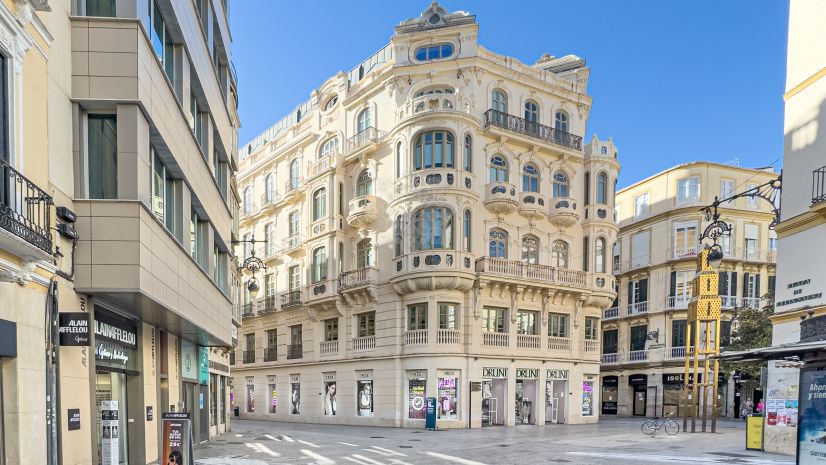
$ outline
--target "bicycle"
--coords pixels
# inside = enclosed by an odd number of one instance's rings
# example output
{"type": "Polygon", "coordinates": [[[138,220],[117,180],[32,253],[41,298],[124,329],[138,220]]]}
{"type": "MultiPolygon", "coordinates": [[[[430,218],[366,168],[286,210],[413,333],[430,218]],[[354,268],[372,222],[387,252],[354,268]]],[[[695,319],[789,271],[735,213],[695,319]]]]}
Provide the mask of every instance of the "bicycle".
{"type": "Polygon", "coordinates": [[[679,433],[680,428],[678,423],[670,418],[664,419],[646,420],[641,426],[642,433],[651,436],[661,429],[664,429],[669,436],[673,436],[679,433]]]}

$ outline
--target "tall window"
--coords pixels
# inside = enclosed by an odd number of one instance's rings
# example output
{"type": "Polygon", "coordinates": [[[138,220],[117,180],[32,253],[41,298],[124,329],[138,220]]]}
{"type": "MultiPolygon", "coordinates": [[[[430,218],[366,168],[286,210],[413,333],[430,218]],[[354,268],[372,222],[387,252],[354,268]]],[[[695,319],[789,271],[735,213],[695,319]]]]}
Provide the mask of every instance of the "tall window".
{"type": "Polygon", "coordinates": [[[438,304],[439,310],[439,329],[450,330],[454,330],[458,329],[458,304],[452,303],[445,303],[441,302],[438,304]]]}
{"type": "Polygon", "coordinates": [[[175,205],[174,180],[167,170],[165,165],[158,155],[154,154],[152,158],[152,210],[156,217],[166,226],[167,230],[174,234],[176,229],[175,226],[175,205]]]}
{"type": "Polygon", "coordinates": [[[539,121],[538,116],[539,112],[538,111],[538,105],[532,100],[528,100],[525,104],[525,112],[524,110],[525,119],[529,122],[536,123],[539,121]]]}
{"type": "Polygon", "coordinates": [[[642,218],[648,216],[649,212],[649,193],[644,193],[634,198],[635,211],[634,212],[634,218],[642,218]]]}
{"type": "Polygon", "coordinates": [[[471,237],[472,219],[472,215],[470,210],[465,210],[463,216],[463,247],[465,251],[470,252],[471,250],[471,237]]]}
{"type": "Polygon", "coordinates": [[[265,276],[265,297],[270,298],[274,296],[276,287],[275,284],[275,274],[271,273],[267,273],[265,276]]]}
{"type": "Polygon", "coordinates": [[[454,165],[454,137],[450,132],[444,131],[429,131],[420,134],[416,140],[414,166],[415,170],[444,167],[452,168],[454,165]]]}
{"type": "Polygon", "coordinates": [[[404,230],[404,221],[402,215],[398,215],[395,220],[394,233],[394,251],[396,257],[403,255],[404,230]]]}
{"type": "Polygon", "coordinates": [[[523,174],[522,178],[523,182],[522,190],[525,192],[539,192],[539,176],[538,169],[531,163],[527,163],[523,168],[523,174]]]}
{"type": "Polygon", "coordinates": [[[552,248],[552,264],[559,268],[567,268],[568,266],[569,247],[566,241],[560,240],[554,240],[552,248]]]}
{"type": "Polygon", "coordinates": [[[326,216],[326,188],[320,188],[313,193],[313,202],[312,206],[313,212],[313,221],[318,221],[326,216]]]}
{"type": "Polygon", "coordinates": [[[599,319],[597,318],[586,317],[584,324],[584,336],[585,340],[597,340],[597,335],[599,324],[599,319]]]}
{"type": "Polygon", "coordinates": [[[645,230],[631,236],[631,248],[630,252],[631,262],[631,267],[635,268],[648,265],[650,261],[651,230],[645,230]]]}
{"type": "Polygon", "coordinates": [[[526,263],[534,264],[538,263],[539,247],[539,240],[536,236],[532,235],[525,235],[522,240],[522,261],[526,263]]]}
{"type": "Polygon", "coordinates": [[[357,267],[360,268],[371,266],[373,265],[373,250],[372,243],[370,239],[362,239],[357,245],[357,267]]]}
{"type": "Polygon", "coordinates": [[[585,198],[584,201],[585,205],[590,205],[591,198],[590,183],[590,172],[585,172],[584,181],[585,198]]]}
{"type": "Polygon", "coordinates": [[[619,239],[613,244],[612,251],[612,255],[613,271],[616,272],[620,270],[621,266],[621,243],[619,239]]]}
{"type": "Polygon", "coordinates": [[[327,256],[326,247],[319,247],[314,250],[312,254],[312,282],[314,283],[322,281],[327,279],[327,256]]]}
{"type": "Polygon", "coordinates": [[[508,254],[507,246],[508,238],[508,233],[500,229],[491,229],[489,236],[489,256],[499,258],[507,258],[508,254]]]}
{"type": "MultiPolygon", "coordinates": [[[[200,219],[196,211],[192,208],[191,212],[190,231],[191,250],[190,251],[192,256],[195,260],[202,268],[206,268],[208,263],[207,258],[207,250],[206,223],[200,219]]],[[[245,253],[244,257],[249,256],[248,245],[249,244],[245,243],[244,253],[245,253]]]]}
{"type": "Polygon", "coordinates": [[[275,223],[270,222],[265,225],[265,256],[269,257],[275,255],[275,223]]]}
{"type": "Polygon", "coordinates": [[[607,175],[604,173],[599,173],[597,181],[597,203],[603,205],[607,204],[607,175]]]}
{"type": "Polygon", "coordinates": [[[375,336],[375,312],[369,312],[357,315],[358,337],[364,337],[375,336]]]}
{"type": "Polygon", "coordinates": [[[357,178],[356,187],[356,197],[360,196],[371,195],[373,192],[372,174],[366,169],[361,171],[357,178]]]}
{"type": "Polygon", "coordinates": [[[675,223],[674,228],[674,256],[675,258],[687,255],[694,255],[697,251],[697,225],[694,221],[687,223],[675,223]]]}
{"type": "Polygon", "coordinates": [[[759,235],[759,227],[755,224],[744,224],[744,259],[755,260],[758,256],[758,252],[757,247],[759,235]]]}
{"type": "Polygon", "coordinates": [[[289,267],[288,274],[288,290],[290,293],[295,292],[300,290],[300,269],[298,265],[294,265],[289,267]]]}
{"type": "Polygon", "coordinates": [[[338,330],[339,328],[338,322],[338,318],[332,318],[330,319],[324,320],[325,331],[324,334],[324,340],[328,342],[331,341],[337,341],[339,338],[338,330]]]}
{"type": "Polygon", "coordinates": [[[116,0],[86,0],[85,5],[86,3],[85,16],[104,17],[116,17],[116,0]]]}
{"type": "Polygon", "coordinates": [[[333,137],[326,140],[322,145],[317,158],[321,159],[326,157],[331,156],[338,152],[339,142],[338,137],[333,137]]]}
{"type": "Polygon", "coordinates": [[[695,202],[699,200],[700,192],[700,181],[699,177],[691,177],[691,178],[678,179],[677,200],[678,203],[695,202]]]}
{"type": "Polygon", "coordinates": [[[504,91],[499,89],[495,89],[492,93],[492,109],[499,112],[503,113],[507,113],[507,97],[504,91]]]}
{"type": "Polygon", "coordinates": [[[465,171],[472,172],[472,139],[469,134],[465,136],[464,141],[463,162],[465,171]]]}
{"type": "Polygon", "coordinates": [[[408,321],[407,328],[409,331],[427,329],[427,303],[416,303],[408,306],[408,321]]]}
{"type": "Polygon", "coordinates": [[[357,121],[357,130],[359,134],[372,126],[372,122],[371,113],[369,109],[364,109],[358,114],[357,121]]]}
{"type": "Polygon", "coordinates": [[[600,273],[606,273],[605,265],[606,261],[605,257],[606,251],[606,243],[604,238],[601,237],[597,239],[595,246],[595,272],[600,273]]]}
{"type": "Polygon", "coordinates": [[[415,246],[415,250],[448,249],[453,249],[453,213],[450,209],[442,207],[426,207],[416,211],[414,215],[414,224],[415,246]]]}
{"type": "Polygon", "coordinates": [[[269,204],[275,200],[275,177],[273,173],[269,173],[265,178],[265,192],[266,200],[269,204]]]}
{"type": "Polygon", "coordinates": [[[482,324],[482,328],[484,332],[493,333],[501,333],[506,332],[505,321],[505,317],[507,310],[503,308],[485,307],[484,306],[481,320],[482,324]]]}
{"type": "Polygon", "coordinates": [[[291,161],[289,169],[289,185],[290,189],[294,189],[298,188],[299,184],[300,176],[300,161],[296,158],[291,161]]]}
{"type": "Polygon", "coordinates": [[[674,319],[676,320],[672,320],[671,338],[672,340],[671,347],[674,348],[686,347],[686,320],[682,319],[678,320],[674,319]]]}
{"type": "Polygon", "coordinates": [[[532,335],[538,335],[538,316],[539,312],[533,311],[519,310],[517,313],[517,334],[532,335]]]}
{"type": "Polygon", "coordinates": [[[560,337],[564,338],[569,336],[568,331],[568,315],[554,313],[550,313],[548,319],[548,336],[555,337],[560,337]]]}
{"type": "Polygon", "coordinates": [[[244,190],[244,212],[249,215],[254,210],[253,199],[253,189],[251,186],[247,186],[244,190]]]}
{"type": "Polygon", "coordinates": [[[569,189],[568,178],[566,174],[562,171],[558,171],[554,174],[553,181],[553,198],[564,197],[569,197],[569,189]]]}
{"type": "Polygon", "coordinates": [[[504,156],[498,154],[491,157],[490,162],[490,182],[508,182],[509,178],[508,165],[504,157],[504,156]]]}
{"type": "MultiPolygon", "coordinates": [[[[759,204],[759,197],[755,196],[746,197],[746,204],[749,209],[757,209],[759,204]]],[[[757,188],[757,185],[750,183],[746,185],[746,191],[757,188]]]]}
{"type": "Polygon", "coordinates": [[[206,141],[204,130],[205,121],[208,115],[203,110],[194,91],[190,92],[190,110],[192,117],[192,122],[191,127],[195,135],[196,140],[203,154],[205,154],[205,149],[204,149],[206,141]]]}
{"type": "Polygon", "coordinates": [[[400,178],[402,173],[402,142],[398,142],[396,145],[396,153],[395,151],[396,157],[396,178],[400,178]]]}
{"type": "Polygon", "coordinates": [[[721,184],[720,199],[725,199],[733,195],[735,186],[735,181],[730,179],[722,179],[721,184]]]}
{"type": "Polygon", "coordinates": [[[561,131],[568,132],[569,125],[569,121],[568,114],[565,112],[560,110],[555,113],[555,117],[554,126],[555,129],[561,131]]]}
{"type": "Polygon", "coordinates": [[[174,82],[174,45],[159,8],[157,2],[153,2],[152,17],[151,38],[153,47],[159,59],[170,82],[174,82]]]}
{"type": "Polygon", "coordinates": [[[300,223],[300,216],[298,211],[294,211],[289,213],[288,218],[288,237],[292,239],[298,237],[299,233],[300,223]]]}
{"type": "Polygon", "coordinates": [[[647,325],[643,324],[644,325],[631,326],[630,337],[630,351],[636,351],[645,350],[645,346],[648,332],[647,329],[647,325]]]}
{"type": "Polygon", "coordinates": [[[603,349],[602,354],[614,354],[618,352],[618,331],[619,330],[615,329],[603,331],[603,343],[602,345],[603,349]]]}
{"type": "Polygon", "coordinates": [[[116,199],[118,194],[117,183],[117,120],[115,115],[88,115],[88,166],[89,198],[96,199],[116,199]]]}

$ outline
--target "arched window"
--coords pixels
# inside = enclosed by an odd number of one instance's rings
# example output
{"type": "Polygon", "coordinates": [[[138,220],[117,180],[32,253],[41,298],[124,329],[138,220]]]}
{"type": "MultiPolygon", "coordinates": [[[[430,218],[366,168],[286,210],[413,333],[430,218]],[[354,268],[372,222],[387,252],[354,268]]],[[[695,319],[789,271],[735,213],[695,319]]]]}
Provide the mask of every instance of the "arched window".
{"type": "Polygon", "coordinates": [[[453,53],[454,49],[453,45],[449,43],[443,43],[441,44],[437,44],[416,48],[414,55],[415,59],[419,61],[424,61],[442,59],[450,57],[453,53]]]}
{"type": "Polygon", "coordinates": [[[265,194],[267,203],[273,202],[275,197],[275,178],[274,174],[270,173],[265,178],[265,194]]]}
{"type": "Polygon", "coordinates": [[[463,245],[465,251],[470,252],[471,250],[471,241],[472,215],[470,210],[465,210],[463,217],[463,245]]]}
{"type": "Polygon", "coordinates": [[[244,191],[244,212],[248,214],[252,212],[254,208],[253,203],[253,190],[251,186],[247,186],[244,191]]]}
{"type": "Polygon", "coordinates": [[[507,97],[504,91],[500,89],[494,89],[492,93],[491,108],[496,111],[503,113],[507,113],[507,97]]]}
{"type": "Polygon", "coordinates": [[[312,254],[312,282],[316,283],[327,279],[327,258],[326,247],[321,246],[315,249],[312,254]]]}
{"type": "Polygon", "coordinates": [[[464,169],[469,172],[472,171],[472,140],[469,134],[464,137],[464,146],[463,157],[464,169]]]}
{"type": "Polygon", "coordinates": [[[398,215],[395,220],[394,241],[394,251],[396,257],[403,255],[404,241],[404,219],[402,215],[398,215]]]}
{"type": "Polygon", "coordinates": [[[312,213],[313,221],[320,220],[326,216],[326,188],[320,188],[313,193],[312,213]]]}
{"type": "Polygon", "coordinates": [[[338,152],[339,142],[338,137],[333,137],[326,140],[322,145],[320,151],[319,149],[318,158],[321,159],[330,156],[338,152]]]}
{"type": "Polygon", "coordinates": [[[508,233],[500,229],[491,229],[489,233],[489,256],[497,258],[507,258],[508,254],[507,246],[508,238],[508,233]]]}
{"type": "Polygon", "coordinates": [[[362,170],[357,179],[356,186],[356,197],[360,196],[371,195],[373,191],[373,186],[371,173],[366,169],[362,170]]]}
{"type": "Polygon", "coordinates": [[[525,104],[525,109],[524,113],[526,121],[534,123],[538,123],[539,121],[538,113],[539,115],[538,106],[535,101],[531,100],[527,100],[525,104]]]}
{"type": "Polygon", "coordinates": [[[289,181],[290,189],[294,189],[298,188],[300,176],[300,163],[298,158],[291,160],[290,167],[290,176],[289,181]]]}
{"type": "Polygon", "coordinates": [[[555,113],[554,129],[561,131],[568,132],[569,121],[568,114],[561,110],[560,110],[555,113]]]}
{"type": "Polygon", "coordinates": [[[538,169],[531,163],[527,163],[523,168],[523,185],[522,190],[525,192],[539,192],[539,178],[538,169]]]}
{"type": "Polygon", "coordinates": [[[327,100],[327,101],[324,107],[325,111],[327,111],[331,109],[336,105],[338,98],[337,96],[334,96],[327,100]]]}
{"type": "Polygon", "coordinates": [[[402,142],[398,142],[396,146],[396,178],[400,178],[402,173],[402,142]]]}
{"type": "Polygon", "coordinates": [[[360,133],[365,130],[372,126],[372,120],[370,110],[369,108],[363,110],[358,114],[357,121],[357,132],[360,133]]]}
{"type": "Polygon", "coordinates": [[[595,271],[598,273],[605,273],[605,262],[606,264],[605,255],[606,250],[605,243],[605,238],[598,238],[596,242],[595,251],[595,271]]]}
{"type": "Polygon", "coordinates": [[[599,173],[597,181],[597,204],[607,204],[607,175],[604,173],[599,173]]]}
{"type": "Polygon", "coordinates": [[[360,268],[368,267],[373,265],[373,249],[372,244],[370,239],[364,239],[357,244],[357,267],[360,268]]]}
{"type": "Polygon", "coordinates": [[[561,268],[568,268],[569,248],[568,244],[565,241],[559,240],[553,241],[552,250],[552,265],[561,268]]]}
{"type": "Polygon", "coordinates": [[[509,177],[508,166],[504,156],[497,154],[490,158],[490,182],[509,182],[509,177]]]}
{"type": "Polygon", "coordinates": [[[453,213],[449,208],[441,207],[425,207],[416,211],[414,215],[414,224],[415,250],[449,249],[453,249],[453,213]]]}
{"type": "Polygon", "coordinates": [[[539,249],[539,240],[536,236],[532,235],[525,235],[522,240],[522,261],[526,263],[533,264],[538,263],[539,249]]]}
{"type": "Polygon", "coordinates": [[[454,137],[450,132],[444,131],[428,131],[419,135],[416,141],[414,166],[416,170],[444,167],[452,168],[454,165],[454,137]]]}
{"type": "Polygon", "coordinates": [[[568,178],[566,174],[562,171],[558,171],[554,174],[553,181],[553,198],[564,197],[569,197],[569,189],[568,178]]]}

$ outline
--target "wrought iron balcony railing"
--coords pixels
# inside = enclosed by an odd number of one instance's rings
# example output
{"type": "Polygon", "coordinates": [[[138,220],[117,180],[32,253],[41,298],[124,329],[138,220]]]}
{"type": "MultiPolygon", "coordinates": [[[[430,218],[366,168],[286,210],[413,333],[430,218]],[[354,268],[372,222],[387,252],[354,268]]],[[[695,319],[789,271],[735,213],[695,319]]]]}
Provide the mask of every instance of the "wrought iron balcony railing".
{"type": "Polygon", "coordinates": [[[303,348],[302,344],[292,344],[288,346],[287,359],[298,359],[303,357],[303,348]]]}
{"type": "Polygon", "coordinates": [[[826,200],[826,165],[813,171],[812,186],[812,204],[816,204],[826,200]]]}
{"type": "Polygon", "coordinates": [[[4,229],[51,255],[53,242],[50,227],[51,207],[53,203],[52,197],[30,180],[9,165],[4,159],[0,157],[0,228],[4,229]]]}
{"type": "Polygon", "coordinates": [[[272,361],[276,361],[277,359],[277,348],[273,347],[267,347],[269,348],[265,348],[264,355],[264,361],[267,362],[272,361]]]}
{"type": "Polygon", "coordinates": [[[484,113],[484,123],[486,127],[493,126],[499,127],[509,131],[530,136],[539,139],[576,150],[582,150],[582,137],[551,127],[527,120],[523,118],[499,111],[490,109],[484,113]]]}
{"type": "Polygon", "coordinates": [[[300,289],[281,294],[281,307],[284,308],[301,305],[301,293],[300,289]]]}

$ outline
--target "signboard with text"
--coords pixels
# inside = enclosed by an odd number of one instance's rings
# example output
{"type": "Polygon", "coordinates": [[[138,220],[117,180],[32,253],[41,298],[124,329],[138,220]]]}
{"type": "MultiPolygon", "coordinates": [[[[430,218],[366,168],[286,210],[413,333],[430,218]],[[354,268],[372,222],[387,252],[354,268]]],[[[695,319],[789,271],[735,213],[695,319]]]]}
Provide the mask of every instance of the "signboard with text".
{"type": "Polygon", "coordinates": [[[184,465],[194,465],[191,420],[188,413],[182,412],[164,412],[162,418],[162,433],[163,447],[162,464],[172,463],[184,465]]]}
{"type": "Polygon", "coordinates": [[[68,313],[59,313],[59,342],[61,346],[90,346],[89,314],[81,312],[72,312],[68,313]]]}

